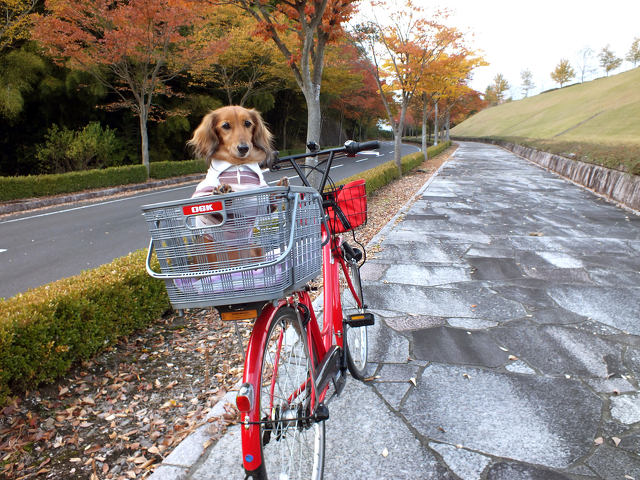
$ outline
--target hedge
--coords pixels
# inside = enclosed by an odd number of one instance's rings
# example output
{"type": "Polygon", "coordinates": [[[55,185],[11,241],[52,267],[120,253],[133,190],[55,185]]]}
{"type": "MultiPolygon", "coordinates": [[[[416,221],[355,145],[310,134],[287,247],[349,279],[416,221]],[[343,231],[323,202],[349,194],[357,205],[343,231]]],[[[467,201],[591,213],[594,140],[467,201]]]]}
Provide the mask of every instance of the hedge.
{"type": "Polygon", "coordinates": [[[205,173],[207,168],[205,162],[202,160],[190,160],[186,161],[174,161],[154,162],[150,163],[150,178],[157,179],[162,179],[200,173],[205,173]]]}
{"type": "Polygon", "coordinates": [[[144,267],[146,251],[140,250],[98,268],[33,289],[0,302],[0,406],[4,403],[11,392],[22,392],[44,382],[51,382],[68,371],[74,362],[90,358],[106,346],[113,344],[117,339],[158,319],[170,306],[163,282],[149,277],[144,267]]]}
{"type": "MultiPolygon", "coordinates": [[[[98,268],[33,289],[0,302],[0,407],[5,403],[9,395],[31,389],[42,383],[52,382],[67,372],[74,362],[90,358],[102,349],[135,330],[149,325],[171,307],[163,282],[150,277],[145,270],[146,250],[140,250],[98,268]]],[[[340,182],[346,182],[356,178],[366,178],[368,194],[399,177],[395,162],[391,161],[340,182]]],[[[402,169],[406,172],[422,164],[424,160],[422,152],[402,157],[402,169]]],[[[429,149],[430,158],[447,148],[448,142],[429,149]]]]}
{"type": "Polygon", "coordinates": [[[8,201],[27,198],[55,195],[80,191],[88,189],[110,187],[134,183],[143,183],[147,181],[147,175],[146,168],[142,165],[136,165],[72,172],[61,174],[35,175],[12,177],[0,177],[0,201],[8,201]]]}
{"type": "MultiPolygon", "coordinates": [[[[88,189],[104,188],[137,183],[143,183],[147,181],[146,169],[143,165],[125,166],[72,172],[61,174],[37,175],[10,177],[0,177],[0,202],[78,192],[88,189]]],[[[205,162],[198,160],[173,162],[151,162],[150,167],[150,178],[161,179],[198,173],[204,173],[206,169],[205,162]]]]}

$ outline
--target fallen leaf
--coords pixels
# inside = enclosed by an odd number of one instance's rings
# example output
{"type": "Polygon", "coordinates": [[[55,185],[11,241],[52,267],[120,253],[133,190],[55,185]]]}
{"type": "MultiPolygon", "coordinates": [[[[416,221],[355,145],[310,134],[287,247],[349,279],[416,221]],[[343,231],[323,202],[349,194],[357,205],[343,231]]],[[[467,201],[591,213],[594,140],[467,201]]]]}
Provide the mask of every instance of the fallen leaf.
{"type": "Polygon", "coordinates": [[[468,373],[463,373],[463,378],[469,379],[471,378],[470,375],[466,374],[468,373]]]}
{"type": "Polygon", "coordinates": [[[387,448],[385,447],[381,453],[382,456],[386,458],[387,456],[388,458],[389,453],[387,448]]]}
{"type": "Polygon", "coordinates": [[[511,361],[519,360],[518,359],[518,357],[514,355],[509,355],[508,359],[511,361]]]}
{"type": "Polygon", "coordinates": [[[603,444],[604,439],[602,438],[604,437],[598,437],[594,439],[594,443],[597,445],[599,445],[603,444]]]}
{"type": "Polygon", "coordinates": [[[147,450],[147,451],[152,454],[160,454],[160,451],[158,447],[154,445],[147,450]]]}
{"type": "Polygon", "coordinates": [[[415,377],[413,377],[408,380],[415,386],[417,386],[417,382],[415,377]]]}
{"type": "Polygon", "coordinates": [[[621,439],[617,437],[612,437],[611,439],[615,445],[617,447],[621,441],[621,439]]]}
{"type": "Polygon", "coordinates": [[[507,348],[500,346],[499,345],[499,349],[505,352],[508,352],[509,350],[507,348]]]}

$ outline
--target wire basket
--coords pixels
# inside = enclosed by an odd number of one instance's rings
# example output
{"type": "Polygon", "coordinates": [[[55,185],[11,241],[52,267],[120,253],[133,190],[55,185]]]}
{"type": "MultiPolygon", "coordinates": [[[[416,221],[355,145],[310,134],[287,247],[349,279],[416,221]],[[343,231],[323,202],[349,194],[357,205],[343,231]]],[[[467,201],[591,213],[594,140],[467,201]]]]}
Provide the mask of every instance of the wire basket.
{"type": "Polygon", "coordinates": [[[281,298],[300,288],[320,274],[322,268],[321,245],[321,227],[322,221],[321,198],[315,190],[305,187],[269,187],[246,192],[232,193],[143,206],[142,210],[152,237],[147,258],[147,270],[150,275],[164,280],[171,303],[177,309],[247,303],[281,298]],[[152,250],[156,252],[161,272],[156,272],[151,266],[152,250]]]}
{"type": "Polygon", "coordinates": [[[359,226],[366,224],[367,220],[367,206],[366,187],[364,178],[328,189],[323,192],[324,205],[328,215],[328,223],[333,233],[341,233],[353,230],[359,226]]]}

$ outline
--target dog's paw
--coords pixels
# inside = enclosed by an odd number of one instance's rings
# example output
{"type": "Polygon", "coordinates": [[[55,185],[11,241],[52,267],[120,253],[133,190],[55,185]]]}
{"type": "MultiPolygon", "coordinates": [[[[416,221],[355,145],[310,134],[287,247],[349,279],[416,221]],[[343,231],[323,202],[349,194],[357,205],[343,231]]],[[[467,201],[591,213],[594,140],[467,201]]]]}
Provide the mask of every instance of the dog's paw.
{"type": "Polygon", "coordinates": [[[229,193],[233,192],[233,190],[231,186],[227,184],[223,184],[214,188],[211,193],[212,195],[216,195],[229,193]]]}
{"type": "Polygon", "coordinates": [[[289,185],[289,181],[288,177],[283,177],[278,181],[277,186],[284,187],[288,187],[289,185]]]}

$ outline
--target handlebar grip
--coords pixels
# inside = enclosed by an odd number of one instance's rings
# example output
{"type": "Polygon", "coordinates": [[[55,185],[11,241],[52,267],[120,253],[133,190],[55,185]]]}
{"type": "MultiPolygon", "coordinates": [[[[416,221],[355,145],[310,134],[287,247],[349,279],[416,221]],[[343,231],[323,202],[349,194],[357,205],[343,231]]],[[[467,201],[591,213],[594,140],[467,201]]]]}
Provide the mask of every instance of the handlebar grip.
{"type": "Polygon", "coordinates": [[[353,155],[361,151],[372,149],[377,149],[381,146],[378,141],[372,141],[364,142],[360,143],[352,141],[345,142],[345,150],[349,155],[353,155]]]}

